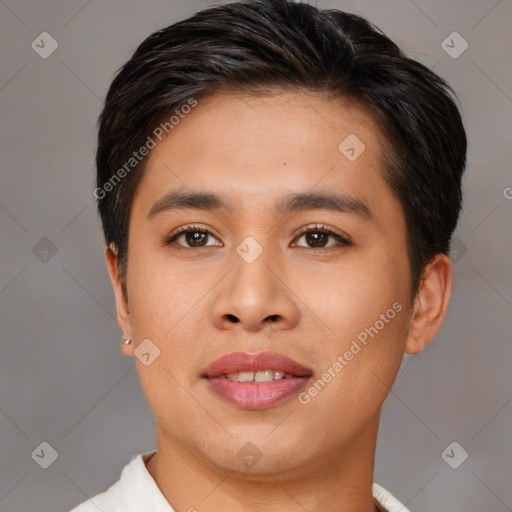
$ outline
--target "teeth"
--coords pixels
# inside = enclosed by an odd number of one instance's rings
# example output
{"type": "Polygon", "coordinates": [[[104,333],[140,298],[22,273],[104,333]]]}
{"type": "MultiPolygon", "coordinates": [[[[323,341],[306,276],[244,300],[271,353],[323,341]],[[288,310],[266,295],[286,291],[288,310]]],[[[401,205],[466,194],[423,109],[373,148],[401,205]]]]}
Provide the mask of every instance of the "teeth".
{"type": "Polygon", "coordinates": [[[241,382],[250,382],[254,380],[254,377],[255,373],[253,372],[240,372],[238,375],[238,381],[241,382]]]}
{"type": "Polygon", "coordinates": [[[259,371],[255,373],[254,380],[256,382],[269,382],[273,380],[274,380],[274,372],[271,370],[267,370],[263,371],[259,371]]]}
{"type": "Polygon", "coordinates": [[[293,377],[293,374],[286,374],[282,371],[278,370],[270,370],[266,370],[254,372],[241,372],[228,374],[227,377],[230,380],[241,382],[254,382],[259,383],[270,382],[274,380],[279,380],[283,378],[289,378],[293,377]]]}

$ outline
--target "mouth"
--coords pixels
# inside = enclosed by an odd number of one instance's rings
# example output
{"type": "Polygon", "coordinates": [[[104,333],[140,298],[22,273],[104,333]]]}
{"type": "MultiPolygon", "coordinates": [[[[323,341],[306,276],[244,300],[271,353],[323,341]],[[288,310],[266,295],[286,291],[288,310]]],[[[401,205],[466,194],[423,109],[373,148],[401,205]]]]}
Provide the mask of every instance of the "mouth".
{"type": "Polygon", "coordinates": [[[267,352],[254,355],[243,353],[232,353],[215,360],[202,375],[208,382],[210,390],[224,400],[240,408],[256,410],[272,407],[296,394],[305,386],[312,376],[312,371],[299,363],[278,353],[267,352]]]}

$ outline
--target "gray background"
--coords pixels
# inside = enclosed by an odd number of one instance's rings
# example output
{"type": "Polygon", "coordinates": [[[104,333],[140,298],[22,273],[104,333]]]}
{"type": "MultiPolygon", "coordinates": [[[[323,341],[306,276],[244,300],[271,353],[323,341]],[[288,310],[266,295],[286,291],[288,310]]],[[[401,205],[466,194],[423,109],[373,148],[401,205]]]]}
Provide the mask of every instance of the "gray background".
{"type": "MultiPolygon", "coordinates": [[[[121,356],[112,294],[103,259],[103,244],[93,196],[96,121],[108,86],[114,74],[147,35],[208,5],[204,0],[105,0],[6,0],[0,3],[0,88],[1,172],[0,205],[1,257],[0,294],[1,321],[0,374],[0,508],[1,512],[66,511],[114,482],[132,454],[155,449],[154,420],[144,400],[132,359],[121,356]],[[30,46],[42,31],[50,32],[60,46],[48,59],[42,59],[30,46]],[[30,454],[45,440],[58,452],[58,459],[47,469],[42,469],[30,454]]],[[[464,181],[465,209],[456,233],[454,260],[454,291],[448,317],[438,337],[421,355],[407,359],[384,407],[374,479],[398,496],[413,512],[512,511],[512,381],[510,377],[512,317],[512,224],[511,125],[512,103],[512,0],[478,0],[390,0],[318,1],[320,7],[339,8],[367,16],[413,56],[447,78],[459,94],[469,138],[468,166],[464,181]],[[452,469],[440,455],[452,441],[457,441],[470,456],[458,469],[452,469]],[[447,54],[440,44],[455,30],[470,44],[457,59],[447,54]]],[[[458,448],[449,453],[456,462],[462,452],[458,448]]]]}

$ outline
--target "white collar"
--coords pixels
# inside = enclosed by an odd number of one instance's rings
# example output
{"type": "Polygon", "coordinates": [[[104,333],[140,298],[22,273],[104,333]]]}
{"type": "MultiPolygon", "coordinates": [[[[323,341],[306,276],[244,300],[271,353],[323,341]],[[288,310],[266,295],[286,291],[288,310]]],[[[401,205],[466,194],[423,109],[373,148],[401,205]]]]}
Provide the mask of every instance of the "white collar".
{"type": "MultiPolygon", "coordinates": [[[[128,464],[123,468],[120,479],[106,490],[83,503],[70,512],[98,512],[98,509],[104,512],[151,512],[175,512],[164,496],[153,478],[147,469],[145,463],[156,451],[152,451],[133,456],[128,464]]],[[[387,512],[410,512],[396,498],[375,482],[372,489],[374,498],[387,512]]],[[[192,510],[194,506],[192,502],[191,506],[192,510]]]]}

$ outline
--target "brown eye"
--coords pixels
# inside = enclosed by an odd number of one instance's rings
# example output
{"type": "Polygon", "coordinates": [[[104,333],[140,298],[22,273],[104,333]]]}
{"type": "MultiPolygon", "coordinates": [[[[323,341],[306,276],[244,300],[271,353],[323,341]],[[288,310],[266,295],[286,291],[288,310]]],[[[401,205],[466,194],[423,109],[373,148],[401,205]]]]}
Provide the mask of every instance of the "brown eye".
{"type": "Polygon", "coordinates": [[[196,231],[188,231],[182,235],[186,241],[186,243],[193,247],[202,247],[207,245],[208,234],[204,232],[196,231]]]}
{"type": "Polygon", "coordinates": [[[325,247],[328,241],[330,235],[322,232],[309,232],[304,235],[307,242],[310,246],[317,247],[325,247]]]}
{"type": "Polygon", "coordinates": [[[353,244],[346,238],[330,230],[326,229],[311,228],[300,235],[299,240],[304,237],[306,245],[300,245],[298,246],[314,249],[320,249],[327,248],[338,245],[348,246],[353,244]],[[329,240],[330,238],[334,239],[334,243],[329,244],[329,240]]]}
{"type": "Polygon", "coordinates": [[[215,239],[209,231],[201,228],[194,228],[186,227],[170,237],[166,244],[178,243],[177,245],[187,248],[198,248],[219,245],[221,243],[208,243],[210,238],[215,239]],[[185,242],[177,242],[180,240],[185,242]]]}

